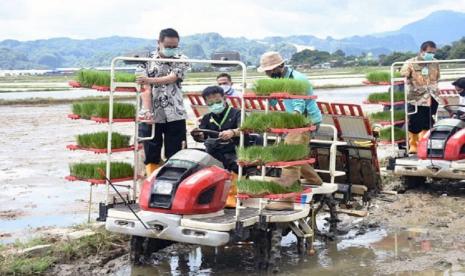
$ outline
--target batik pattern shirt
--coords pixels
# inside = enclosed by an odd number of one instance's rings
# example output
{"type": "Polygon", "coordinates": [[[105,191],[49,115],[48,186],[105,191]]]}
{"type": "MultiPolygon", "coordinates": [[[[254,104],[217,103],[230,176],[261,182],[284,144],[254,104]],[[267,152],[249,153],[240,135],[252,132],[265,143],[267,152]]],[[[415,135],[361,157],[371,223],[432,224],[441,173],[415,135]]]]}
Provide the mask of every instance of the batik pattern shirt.
{"type": "MultiPolygon", "coordinates": [[[[191,67],[188,63],[179,63],[155,61],[149,61],[146,66],[148,77],[164,77],[173,73],[177,76],[178,80],[174,83],[159,85],[154,83],[151,87],[153,106],[154,119],[155,123],[163,123],[186,119],[187,119],[187,113],[183,101],[183,94],[181,84],[186,75],[187,70],[191,67]]],[[[163,58],[156,52],[151,54],[151,58],[163,58]]],[[[179,55],[172,58],[174,59],[187,59],[187,56],[179,55]]]]}

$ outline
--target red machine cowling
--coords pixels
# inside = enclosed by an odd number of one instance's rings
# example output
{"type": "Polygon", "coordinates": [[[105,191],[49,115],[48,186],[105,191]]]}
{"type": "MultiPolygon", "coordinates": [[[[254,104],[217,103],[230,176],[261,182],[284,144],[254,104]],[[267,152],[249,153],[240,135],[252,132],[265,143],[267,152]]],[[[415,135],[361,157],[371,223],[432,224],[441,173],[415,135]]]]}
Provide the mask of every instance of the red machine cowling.
{"type": "Polygon", "coordinates": [[[461,152],[465,144],[465,129],[462,129],[457,132],[449,138],[445,147],[444,158],[446,160],[458,160],[465,159],[465,154],[461,152]]]}
{"type": "Polygon", "coordinates": [[[144,181],[140,196],[139,202],[141,209],[155,212],[175,214],[202,214],[215,212],[223,209],[225,205],[231,183],[231,173],[225,170],[215,166],[210,166],[199,170],[188,176],[177,185],[171,195],[169,207],[165,208],[161,208],[153,207],[153,202],[157,200],[156,196],[153,192],[155,185],[157,185],[157,177],[155,176],[144,181]]]}

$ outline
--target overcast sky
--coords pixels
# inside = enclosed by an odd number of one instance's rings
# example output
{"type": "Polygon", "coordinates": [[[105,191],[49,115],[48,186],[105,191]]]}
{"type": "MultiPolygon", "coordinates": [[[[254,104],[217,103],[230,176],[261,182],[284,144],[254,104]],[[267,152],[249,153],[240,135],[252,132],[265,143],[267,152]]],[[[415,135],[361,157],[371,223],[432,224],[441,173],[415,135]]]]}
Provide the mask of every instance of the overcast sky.
{"type": "Polygon", "coordinates": [[[308,34],[323,38],[330,36],[337,38],[395,30],[406,24],[420,19],[437,10],[452,10],[465,12],[465,0],[310,0],[177,0],[10,0],[0,0],[0,40],[7,39],[29,40],[55,37],[92,38],[111,36],[115,35],[148,38],[154,38],[161,28],[172,27],[177,29],[182,36],[198,33],[217,32],[224,36],[258,38],[275,35],[308,34]]]}

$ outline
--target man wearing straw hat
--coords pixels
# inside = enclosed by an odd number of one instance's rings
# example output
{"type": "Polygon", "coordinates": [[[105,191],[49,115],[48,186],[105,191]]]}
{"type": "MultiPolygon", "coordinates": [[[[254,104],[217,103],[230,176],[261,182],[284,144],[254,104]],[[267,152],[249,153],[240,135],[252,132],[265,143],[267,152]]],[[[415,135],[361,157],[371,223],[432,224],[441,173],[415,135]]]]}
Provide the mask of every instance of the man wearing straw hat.
{"type": "MultiPolygon", "coordinates": [[[[303,74],[285,65],[285,62],[281,55],[277,52],[266,52],[261,56],[260,63],[259,72],[265,72],[266,75],[272,78],[284,78],[302,80],[310,83],[307,77],[303,74]]],[[[283,168],[279,183],[284,186],[290,186],[302,177],[306,179],[310,184],[317,185],[321,185],[322,181],[318,174],[315,171],[311,165],[308,164],[300,166],[290,167],[283,168]]],[[[313,125],[318,127],[322,120],[322,115],[315,101],[314,100],[292,99],[285,99],[283,101],[286,111],[290,113],[296,113],[305,115],[309,117],[313,125]]],[[[310,132],[305,132],[303,133],[291,133],[286,136],[285,141],[286,144],[302,144],[309,145],[310,139],[310,132]]],[[[311,85],[307,93],[309,95],[313,95],[313,89],[311,85]]]]}

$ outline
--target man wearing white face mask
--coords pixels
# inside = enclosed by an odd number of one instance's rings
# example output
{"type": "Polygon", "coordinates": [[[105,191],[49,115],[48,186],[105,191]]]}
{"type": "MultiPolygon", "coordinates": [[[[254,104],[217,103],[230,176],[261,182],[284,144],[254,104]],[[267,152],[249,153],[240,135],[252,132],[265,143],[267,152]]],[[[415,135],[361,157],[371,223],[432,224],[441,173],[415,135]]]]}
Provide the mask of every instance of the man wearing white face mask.
{"type": "Polygon", "coordinates": [[[222,73],[218,75],[216,79],[217,80],[217,84],[223,89],[225,96],[230,97],[241,97],[241,93],[237,92],[233,87],[233,84],[231,76],[227,73],[222,73]]]}
{"type": "Polygon", "coordinates": [[[434,122],[432,116],[436,113],[438,105],[436,100],[440,100],[438,93],[438,81],[440,77],[439,63],[412,63],[419,61],[430,61],[435,60],[434,55],[436,51],[436,44],[432,41],[427,41],[421,44],[419,55],[415,57],[407,60],[401,70],[401,75],[407,78],[407,83],[409,90],[407,97],[408,101],[408,112],[412,114],[415,110],[415,103],[417,107],[417,112],[413,114],[409,115],[408,130],[409,128],[409,153],[416,153],[417,149],[417,143],[431,127],[434,122]]]}
{"type": "MultiPolygon", "coordinates": [[[[162,156],[162,148],[164,148],[164,155],[167,160],[181,149],[186,140],[186,125],[187,113],[183,103],[183,96],[181,84],[189,67],[189,63],[176,63],[156,60],[148,62],[145,66],[145,74],[138,75],[136,79],[137,83],[143,85],[144,91],[141,95],[143,109],[138,114],[148,120],[153,120],[155,123],[155,136],[153,140],[144,142],[146,172],[148,176],[154,171],[163,163],[162,156]]],[[[188,58],[179,53],[179,36],[176,30],[170,28],[161,30],[158,41],[158,49],[150,56],[155,59],[184,59],[188,58]]],[[[142,125],[140,131],[145,137],[150,135],[152,125],[142,125]]]]}

